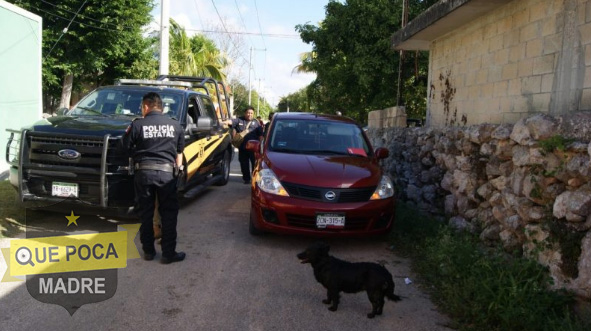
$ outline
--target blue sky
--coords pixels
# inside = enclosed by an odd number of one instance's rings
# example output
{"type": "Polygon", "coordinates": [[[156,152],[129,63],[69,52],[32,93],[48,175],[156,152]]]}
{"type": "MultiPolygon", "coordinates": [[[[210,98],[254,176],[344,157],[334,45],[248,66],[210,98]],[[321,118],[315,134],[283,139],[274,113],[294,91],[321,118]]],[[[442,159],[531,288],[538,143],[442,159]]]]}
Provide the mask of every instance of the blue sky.
{"type": "MultiPolygon", "coordinates": [[[[295,29],[296,24],[310,23],[317,25],[325,16],[325,6],[329,0],[170,0],[170,17],[182,25],[190,34],[203,33],[215,41],[220,49],[225,50],[236,59],[228,76],[237,78],[247,86],[249,80],[248,61],[252,61],[251,86],[265,96],[272,105],[277,105],[280,97],[296,91],[305,86],[314,79],[314,75],[292,73],[292,69],[299,63],[299,54],[310,51],[311,45],[303,43],[295,29]],[[221,31],[230,31],[231,40],[227,39],[227,34],[221,31]]],[[[157,8],[152,12],[156,22],[160,22],[160,9],[159,0],[156,0],[157,8]]]]}

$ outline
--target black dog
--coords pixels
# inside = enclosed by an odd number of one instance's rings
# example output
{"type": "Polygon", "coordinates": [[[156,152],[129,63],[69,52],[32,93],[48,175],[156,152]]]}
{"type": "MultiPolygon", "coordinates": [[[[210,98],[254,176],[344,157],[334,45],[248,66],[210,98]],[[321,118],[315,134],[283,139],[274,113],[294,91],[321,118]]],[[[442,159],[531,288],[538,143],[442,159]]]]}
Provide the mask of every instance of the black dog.
{"type": "Polygon", "coordinates": [[[327,244],[319,242],[310,246],[303,252],[297,255],[301,263],[310,263],[313,267],[315,279],[327,289],[327,299],[322,302],[330,305],[329,310],[336,311],[339,303],[340,292],[351,293],[356,293],[362,291],[366,291],[369,299],[372,304],[372,309],[371,313],[367,314],[367,318],[372,318],[376,315],[381,315],[386,297],[393,301],[399,301],[400,297],[394,294],[394,284],[392,276],[388,270],[379,264],[367,262],[353,263],[347,262],[336,258],[328,254],[330,248],[327,244]]]}

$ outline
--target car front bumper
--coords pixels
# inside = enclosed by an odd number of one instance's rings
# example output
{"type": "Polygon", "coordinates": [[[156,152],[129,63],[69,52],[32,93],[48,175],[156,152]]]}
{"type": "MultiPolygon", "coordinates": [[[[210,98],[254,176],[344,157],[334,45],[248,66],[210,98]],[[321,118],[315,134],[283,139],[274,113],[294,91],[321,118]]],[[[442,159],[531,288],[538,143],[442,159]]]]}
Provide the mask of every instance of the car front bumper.
{"type": "Polygon", "coordinates": [[[329,203],[275,195],[262,192],[255,186],[252,192],[251,220],[257,229],[267,232],[325,237],[359,237],[383,234],[389,232],[393,224],[395,211],[395,199],[391,198],[380,200],[373,200],[365,202],[345,203],[329,203]],[[345,227],[334,227],[318,228],[316,222],[317,213],[338,213],[345,216],[345,227]]]}

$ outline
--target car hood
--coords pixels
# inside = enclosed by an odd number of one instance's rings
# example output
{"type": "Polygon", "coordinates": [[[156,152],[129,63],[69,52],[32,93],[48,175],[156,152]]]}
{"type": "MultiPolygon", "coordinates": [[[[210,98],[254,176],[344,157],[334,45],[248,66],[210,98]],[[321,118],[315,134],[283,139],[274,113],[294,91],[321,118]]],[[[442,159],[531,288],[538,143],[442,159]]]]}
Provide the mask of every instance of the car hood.
{"type": "Polygon", "coordinates": [[[109,134],[115,136],[122,135],[133,119],[133,117],[113,116],[104,117],[102,116],[56,116],[38,121],[31,126],[30,130],[37,132],[58,132],[62,134],[95,135],[102,135],[109,134]]]}
{"type": "Polygon", "coordinates": [[[267,167],[271,169],[276,175],[280,181],[309,186],[337,188],[356,188],[377,186],[381,178],[382,172],[379,166],[375,160],[371,158],[351,155],[309,155],[293,154],[273,152],[267,152],[264,161],[267,167]]]}

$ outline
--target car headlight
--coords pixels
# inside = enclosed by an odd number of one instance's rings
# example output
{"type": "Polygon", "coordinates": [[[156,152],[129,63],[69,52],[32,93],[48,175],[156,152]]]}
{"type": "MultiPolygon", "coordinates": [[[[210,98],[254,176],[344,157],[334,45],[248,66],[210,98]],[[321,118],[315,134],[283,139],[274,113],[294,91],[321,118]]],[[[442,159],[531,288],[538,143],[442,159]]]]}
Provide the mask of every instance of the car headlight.
{"type": "Polygon", "coordinates": [[[255,181],[259,188],[264,192],[278,195],[283,196],[290,196],[281,184],[274,173],[271,169],[263,169],[256,174],[255,181]]]}
{"type": "Polygon", "coordinates": [[[376,200],[389,198],[393,196],[394,194],[394,190],[393,185],[391,180],[387,175],[383,175],[381,179],[379,184],[374,192],[371,197],[370,200],[376,200]]]}

